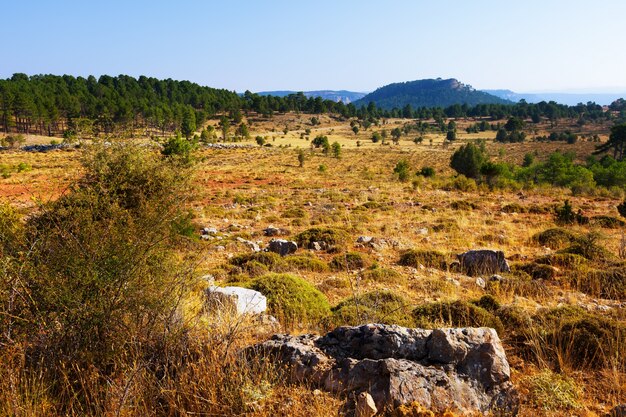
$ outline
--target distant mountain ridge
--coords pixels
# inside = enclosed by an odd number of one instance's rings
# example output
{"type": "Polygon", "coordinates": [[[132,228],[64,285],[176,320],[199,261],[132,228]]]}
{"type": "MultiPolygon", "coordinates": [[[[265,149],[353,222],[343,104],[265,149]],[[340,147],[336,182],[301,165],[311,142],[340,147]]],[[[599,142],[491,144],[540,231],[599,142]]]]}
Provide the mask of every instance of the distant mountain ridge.
{"type": "Polygon", "coordinates": [[[518,93],[505,89],[497,89],[495,90],[482,90],[482,91],[513,102],[519,102],[522,98],[529,103],[538,103],[542,101],[554,101],[558,103],[572,106],[581,103],[594,102],[600,105],[608,105],[617,99],[626,97],[626,92],[616,93],[568,93],[564,92],[530,93],[518,93]]]}
{"type": "MultiPolygon", "coordinates": [[[[342,102],[345,104],[351,103],[365,96],[368,93],[360,92],[356,92],[344,90],[316,90],[314,91],[304,91],[303,93],[307,98],[312,97],[320,97],[325,100],[331,100],[337,102],[342,102]]],[[[264,96],[269,96],[267,95],[282,97],[297,93],[297,91],[283,90],[277,91],[270,91],[258,92],[257,94],[264,96]]]]}
{"type": "Polygon", "coordinates": [[[367,105],[371,102],[375,103],[377,107],[385,109],[401,108],[409,104],[414,108],[425,107],[446,107],[457,104],[466,104],[470,106],[481,104],[513,104],[510,101],[482,91],[477,90],[468,85],[462,83],[455,79],[427,79],[390,84],[379,88],[354,103],[356,106],[367,105]]]}

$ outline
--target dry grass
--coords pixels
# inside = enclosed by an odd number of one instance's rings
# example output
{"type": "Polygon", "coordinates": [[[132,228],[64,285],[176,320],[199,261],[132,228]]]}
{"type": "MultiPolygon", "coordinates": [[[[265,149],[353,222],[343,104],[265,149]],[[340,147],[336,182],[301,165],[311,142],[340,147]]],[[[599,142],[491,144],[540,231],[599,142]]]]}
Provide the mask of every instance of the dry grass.
{"type": "MultiPolygon", "coordinates": [[[[250,120],[252,139],[257,135],[268,136],[272,147],[224,150],[206,149],[199,151],[195,194],[190,203],[195,227],[217,227],[220,239],[196,242],[193,249],[203,254],[197,269],[213,273],[220,282],[248,277],[228,268],[230,257],[249,251],[234,239],[238,236],[265,243],[271,239],[262,235],[262,229],[270,225],[290,230],[291,237],[312,227],[330,227],[345,231],[350,238],[339,255],[354,251],[364,254],[385,274],[379,276],[367,271],[295,268],[290,271],[319,288],[334,306],[344,300],[379,290],[400,293],[412,309],[427,302],[472,301],[492,292],[503,305],[532,315],[541,309],[573,304],[611,317],[623,324],[626,315],[619,301],[600,299],[601,292],[584,294],[561,278],[548,284],[505,273],[505,282],[482,289],[473,279],[433,265],[398,266],[399,254],[408,249],[453,254],[480,247],[503,250],[507,258],[527,262],[554,253],[554,249],[537,244],[531,236],[555,226],[550,209],[536,214],[529,208],[558,205],[568,198],[587,215],[614,215],[618,199],[610,196],[571,196],[569,191],[542,187],[528,191],[491,191],[479,187],[477,191],[464,192],[449,188],[449,157],[458,145],[442,146],[443,135],[428,134],[419,146],[412,142],[415,132],[401,139],[400,145],[381,146],[370,141],[371,132],[403,125],[407,120],[388,120],[389,124],[353,134],[348,123],[321,115],[321,126],[309,126],[310,115],[277,115],[271,120],[250,120]],[[345,147],[338,160],[310,150],[310,142],[300,136],[309,127],[311,139],[321,133],[345,147]],[[401,158],[410,162],[412,174],[427,165],[435,168],[437,176],[401,183],[394,178],[393,168],[401,158]],[[379,248],[355,245],[358,237],[364,235],[386,240],[379,248]],[[477,207],[471,210],[455,210],[450,203],[469,200],[477,207]],[[306,149],[305,167],[298,167],[297,147],[306,149]],[[502,208],[513,203],[525,209],[517,212],[502,208]]],[[[99,392],[98,406],[106,416],[177,415],[327,416],[336,414],[342,399],[304,387],[284,385],[277,370],[266,364],[242,364],[236,352],[242,347],[266,338],[270,330],[257,331],[255,324],[230,319],[213,322],[208,317],[190,313],[189,341],[181,358],[174,359],[176,377],[158,381],[131,352],[120,361],[134,366],[123,366],[104,381],[85,370],[79,386],[99,392]]],[[[512,364],[514,381],[522,389],[523,415],[600,415],[612,405],[626,400],[626,375],[623,363],[584,372],[572,371],[566,360],[557,367],[543,360],[538,349],[533,357],[524,356],[505,320],[503,338],[512,364]],[[538,398],[550,392],[552,379],[574,384],[583,391],[568,407],[547,410],[538,398]],[[539,370],[532,363],[553,366],[554,371],[567,372],[567,380],[539,370]]],[[[3,164],[14,166],[24,161],[33,169],[0,179],[0,195],[27,216],[37,207],[32,198],[45,201],[58,197],[79,174],[80,151],[40,153],[8,152],[0,154],[3,164]]],[[[41,375],[28,373],[22,349],[4,350],[0,367],[0,415],[42,416],[67,414],[56,406],[41,375]]],[[[583,141],[573,145],[555,143],[487,144],[487,149],[494,159],[520,163],[525,153],[537,151],[541,156],[556,150],[574,150],[582,161],[595,144],[583,141]]],[[[623,245],[621,230],[606,230],[602,245],[616,256],[623,245]]],[[[546,335],[537,330],[530,341],[536,347],[546,343],[546,335]]],[[[468,135],[460,131],[460,141],[492,137],[494,133],[468,135]]],[[[327,263],[338,254],[317,252],[310,255],[327,263]]],[[[591,226],[576,226],[569,229],[580,236],[592,231],[591,226]]],[[[569,270],[560,270],[558,277],[569,277],[569,270]]],[[[198,313],[192,299],[187,310],[198,313]]]]}

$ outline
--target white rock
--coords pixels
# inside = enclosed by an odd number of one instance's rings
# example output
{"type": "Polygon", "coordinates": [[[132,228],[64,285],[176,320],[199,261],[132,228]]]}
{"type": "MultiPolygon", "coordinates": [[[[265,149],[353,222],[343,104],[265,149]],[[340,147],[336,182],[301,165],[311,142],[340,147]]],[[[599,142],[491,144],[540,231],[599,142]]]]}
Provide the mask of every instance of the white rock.
{"type": "Polygon", "coordinates": [[[220,310],[229,309],[235,310],[237,314],[259,314],[264,313],[267,309],[267,299],[260,292],[245,288],[239,287],[224,287],[210,286],[207,291],[207,301],[210,307],[220,310]]]}
{"type": "Polygon", "coordinates": [[[357,397],[355,415],[355,417],[373,417],[378,411],[378,410],[372,397],[368,392],[361,392],[357,397]]]}

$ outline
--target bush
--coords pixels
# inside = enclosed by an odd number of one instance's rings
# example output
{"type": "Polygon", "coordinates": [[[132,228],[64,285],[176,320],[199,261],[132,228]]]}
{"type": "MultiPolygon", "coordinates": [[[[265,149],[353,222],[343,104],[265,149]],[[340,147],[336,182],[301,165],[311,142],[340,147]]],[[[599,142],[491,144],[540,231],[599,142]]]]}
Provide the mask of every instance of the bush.
{"type": "Polygon", "coordinates": [[[295,239],[299,246],[299,247],[308,248],[315,242],[322,242],[326,244],[329,250],[337,249],[345,244],[348,239],[348,235],[345,231],[336,229],[315,227],[304,231],[295,236],[295,239]]]}
{"type": "Polygon", "coordinates": [[[550,280],[556,278],[557,274],[557,270],[553,266],[546,264],[540,264],[532,262],[520,265],[514,265],[512,269],[522,271],[526,273],[532,277],[532,279],[539,279],[550,280]]]}
{"type": "Polygon", "coordinates": [[[417,172],[417,176],[418,175],[429,178],[429,177],[433,177],[437,174],[436,173],[435,169],[429,166],[424,166],[426,167],[422,167],[420,171],[417,172]]]}
{"type": "Polygon", "coordinates": [[[574,212],[569,200],[565,200],[563,206],[555,209],[555,222],[562,225],[565,224],[587,224],[589,220],[587,217],[583,216],[582,211],[574,212]]]}
{"type": "Polygon", "coordinates": [[[434,328],[442,326],[463,327],[487,327],[494,328],[501,335],[504,329],[502,323],[499,318],[485,309],[476,305],[463,301],[458,300],[453,302],[436,302],[423,305],[417,307],[412,312],[415,322],[416,327],[427,328],[434,328]]]}
{"type": "Polygon", "coordinates": [[[398,262],[401,266],[407,266],[416,268],[422,265],[426,267],[443,269],[447,269],[446,257],[444,254],[436,251],[428,250],[408,250],[402,254],[398,262]]]}
{"type": "Polygon", "coordinates": [[[245,269],[247,264],[251,262],[255,262],[264,265],[272,271],[277,272],[282,271],[284,267],[284,259],[279,254],[272,252],[257,252],[255,253],[243,254],[235,256],[229,260],[230,264],[240,267],[245,269]]]}
{"type": "MultiPolygon", "coordinates": [[[[186,213],[181,210],[181,204],[188,192],[186,170],[139,146],[113,144],[106,148],[97,147],[90,149],[83,159],[84,175],[69,193],[46,205],[26,223],[25,243],[30,251],[22,257],[21,281],[29,293],[15,293],[16,299],[29,300],[23,311],[13,311],[13,317],[24,317],[14,325],[13,337],[24,336],[23,343],[29,345],[28,362],[44,368],[40,372],[50,378],[47,387],[62,402],[75,394],[59,387],[62,381],[78,381],[78,374],[87,369],[97,370],[103,378],[115,369],[116,363],[130,351],[142,358],[154,355],[161,336],[167,333],[174,339],[178,335],[180,324],[175,313],[180,298],[193,282],[178,261],[174,251],[181,242],[174,226],[186,213]]],[[[71,398],[77,403],[85,398],[71,398]]]]}
{"type": "Polygon", "coordinates": [[[582,256],[577,254],[569,253],[553,253],[555,254],[546,255],[539,258],[535,260],[535,264],[541,264],[555,266],[555,267],[564,268],[572,270],[576,270],[587,263],[587,260],[582,256]]]}
{"type": "Polygon", "coordinates": [[[349,252],[344,254],[338,255],[333,258],[330,263],[331,268],[336,271],[341,271],[361,269],[366,267],[371,262],[363,255],[357,252],[349,252]]]}
{"type": "Polygon", "coordinates": [[[617,207],[617,209],[619,213],[622,217],[626,217],[626,198],[624,201],[620,203],[617,207]]]}
{"type": "Polygon", "coordinates": [[[610,216],[595,216],[590,219],[590,222],[593,226],[597,226],[602,228],[615,229],[621,228],[625,226],[626,222],[618,218],[610,216]]]}
{"type": "Polygon", "coordinates": [[[321,272],[327,272],[329,269],[328,265],[323,261],[319,259],[312,256],[296,255],[291,255],[293,256],[288,256],[283,259],[285,266],[288,271],[298,271],[321,272]]]}
{"type": "Polygon", "coordinates": [[[186,139],[179,134],[170,138],[163,144],[162,154],[168,157],[175,158],[185,164],[191,163],[192,159],[192,153],[197,147],[197,141],[194,139],[186,139]]]}
{"type": "Polygon", "coordinates": [[[614,257],[610,252],[603,247],[597,244],[597,237],[592,234],[578,238],[576,242],[572,245],[558,251],[557,253],[564,254],[570,254],[579,255],[591,261],[607,261],[613,259],[614,257]]]}
{"type": "Polygon", "coordinates": [[[466,200],[458,200],[451,203],[450,207],[455,210],[459,210],[470,211],[478,208],[478,206],[474,203],[470,201],[466,200]]]}
{"type": "Polygon", "coordinates": [[[362,278],[367,281],[372,281],[381,283],[394,284],[402,284],[407,282],[406,277],[400,273],[392,269],[386,268],[382,268],[376,265],[364,271],[362,278]]]}
{"type": "Polygon", "coordinates": [[[355,296],[340,302],[339,304],[332,309],[333,313],[333,322],[337,325],[357,325],[367,323],[395,324],[407,327],[412,327],[412,320],[410,314],[410,308],[408,302],[401,296],[389,291],[373,291],[359,296],[355,296]]]}
{"type": "Polygon", "coordinates": [[[330,306],[326,296],[308,282],[301,278],[288,274],[278,274],[272,273],[255,279],[245,286],[260,292],[267,297],[269,313],[277,317],[280,322],[289,328],[301,324],[318,324],[330,314],[330,306]]]}
{"type": "Polygon", "coordinates": [[[450,165],[456,172],[470,178],[478,179],[480,176],[480,170],[483,163],[487,161],[488,157],[483,147],[478,147],[471,143],[462,146],[456,151],[454,153],[451,158],[450,165]]]}
{"type": "Polygon", "coordinates": [[[393,172],[398,176],[399,181],[404,182],[405,182],[409,179],[410,175],[410,166],[408,161],[404,159],[398,162],[394,168],[393,172]]]}
{"type": "Polygon", "coordinates": [[[561,248],[576,241],[577,237],[574,233],[562,228],[551,228],[533,235],[532,240],[543,246],[547,246],[553,248],[561,248]]]}

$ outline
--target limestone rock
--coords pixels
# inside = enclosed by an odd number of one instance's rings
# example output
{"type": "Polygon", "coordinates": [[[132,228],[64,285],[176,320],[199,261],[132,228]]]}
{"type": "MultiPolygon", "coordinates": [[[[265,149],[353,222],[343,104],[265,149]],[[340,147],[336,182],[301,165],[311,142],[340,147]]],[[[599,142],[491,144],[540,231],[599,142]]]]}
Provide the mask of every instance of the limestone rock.
{"type": "Polygon", "coordinates": [[[263,314],[267,309],[267,299],[260,292],[245,288],[239,287],[224,287],[210,286],[206,292],[206,303],[209,310],[214,311],[235,313],[239,315],[246,314],[263,314]]]}
{"type": "Polygon", "coordinates": [[[362,392],[357,396],[355,413],[355,417],[373,417],[378,411],[378,410],[372,397],[368,392],[362,392]]]}
{"type": "Polygon", "coordinates": [[[298,247],[297,243],[292,241],[288,241],[283,239],[272,239],[269,243],[267,250],[271,252],[277,253],[281,256],[285,256],[289,254],[293,253],[297,251],[298,247]]]}
{"type": "MultiPolygon", "coordinates": [[[[358,396],[364,392],[371,397],[377,410],[394,409],[400,406],[417,403],[440,414],[448,410],[464,415],[478,413],[500,415],[517,415],[520,402],[510,380],[510,370],[503,348],[495,330],[487,328],[465,328],[426,330],[405,328],[393,325],[370,324],[356,327],[340,327],[324,336],[304,335],[299,336],[275,335],[271,340],[251,348],[253,352],[272,355],[289,368],[293,380],[315,384],[330,392],[353,393],[358,396]]],[[[365,395],[360,402],[368,402],[365,395]]]]}

